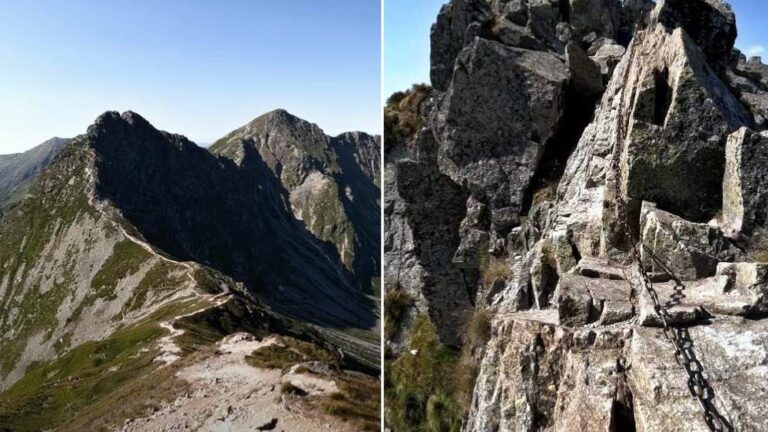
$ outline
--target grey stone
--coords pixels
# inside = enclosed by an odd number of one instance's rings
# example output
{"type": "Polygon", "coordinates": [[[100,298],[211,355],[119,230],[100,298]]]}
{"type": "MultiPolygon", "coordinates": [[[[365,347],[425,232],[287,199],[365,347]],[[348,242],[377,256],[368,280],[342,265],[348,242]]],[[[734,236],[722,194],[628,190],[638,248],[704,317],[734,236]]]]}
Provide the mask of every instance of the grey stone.
{"type": "MultiPolygon", "coordinates": [[[[765,367],[768,343],[768,320],[753,321],[736,318],[722,318],[709,325],[691,327],[687,329],[695,353],[702,366],[706,378],[714,393],[714,401],[719,413],[726,418],[733,430],[765,430],[768,426],[768,408],[763,402],[768,395],[768,388],[764,384],[768,378],[768,371],[765,367]]],[[[634,400],[634,409],[638,430],[657,432],[686,432],[690,431],[701,432],[709,431],[698,403],[691,395],[687,385],[688,376],[676,362],[672,344],[659,329],[640,328],[635,330],[629,354],[632,367],[628,374],[634,400]]]]}
{"type": "Polygon", "coordinates": [[[565,64],[552,54],[509,47],[497,42],[478,38],[460,53],[453,80],[439,107],[439,122],[436,126],[440,144],[439,159],[440,169],[459,184],[466,184],[473,193],[484,196],[491,212],[494,228],[501,230],[514,226],[520,214],[524,196],[546,143],[560,117],[568,74],[565,64]]]}
{"type": "Polygon", "coordinates": [[[574,37],[580,40],[585,36],[593,32],[599,36],[603,36],[615,39],[620,26],[621,14],[621,4],[620,0],[569,0],[570,5],[569,22],[574,32],[574,37]]]}
{"type": "Polygon", "coordinates": [[[742,128],[729,136],[726,147],[725,174],[723,180],[723,199],[722,224],[726,235],[736,237],[741,234],[750,235],[756,230],[768,228],[768,189],[764,188],[768,180],[768,138],[754,132],[746,128],[742,128]]]}
{"type": "Polygon", "coordinates": [[[631,287],[628,282],[621,280],[595,279],[571,274],[565,274],[560,278],[557,289],[556,301],[561,324],[570,327],[577,327],[586,325],[593,322],[597,322],[601,325],[606,325],[627,320],[635,314],[631,300],[631,287]]]}
{"type": "Polygon", "coordinates": [[[454,62],[458,54],[464,46],[465,34],[470,24],[474,22],[484,23],[493,17],[489,3],[484,0],[452,0],[441,8],[436,20],[431,29],[430,36],[431,46],[430,63],[431,67],[430,76],[432,86],[438,90],[446,90],[453,74],[454,62]]]}
{"type": "Polygon", "coordinates": [[[600,67],[590,59],[587,55],[577,44],[570,43],[565,47],[566,61],[570,72],[571,80],[569,85],[575,97],[590,99],[598,99],[602,94],[604,90],[600,67]]]}
{"type": "Polygon", "coordinates": [[[496,39],[506,45],[533,50],[545,50],[545,45],[537,39],[534,36],[528,29],[503,17],[491,30],[496,39]]]}
{"type": "Polygon", "coordinates": [[[643,202],[640,217],[640,232],[642,247],[641,254],[643,266],[649,271],[666,273],[668,269],[681,280],[694,280],[714,275],[719,261],[734,260],[737,253],[719,229],[708,224],[691,222],[659,209],[653,203],[643,202]]]}
{"type": "Polygon", "coordinates": [[[735,15],[731,9],[730,5],[721,0],[659,0],[651,16],[651,22],[660,23],[671,30],[681,27],[703,51],[709,64],[714,68],[722,71],[730,55],[737,35],[735,15]]]}
{"type": "Polygon", "coordinates": [[[596,42],[590,46],[589,52],[594,52],[594,54],[590,54],[590,58],[597,64],[598,64],[602,75],[605,82],[607,82],[611,77],[615,68],[626,51],[626,48],[612,41],[607,41],[604,43],[600,44],[596,42]],[[598,46],[594,51],[592,47],[598,44],[598,46]]]}

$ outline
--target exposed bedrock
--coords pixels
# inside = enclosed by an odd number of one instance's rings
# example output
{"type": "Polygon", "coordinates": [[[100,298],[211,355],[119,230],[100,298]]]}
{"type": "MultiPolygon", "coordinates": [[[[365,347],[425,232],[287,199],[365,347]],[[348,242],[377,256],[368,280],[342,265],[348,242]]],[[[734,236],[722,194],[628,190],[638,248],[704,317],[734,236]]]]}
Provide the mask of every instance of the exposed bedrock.
{"type": "MultiPolygon", "coordinates": [[[[468,197],[465,191],[448,177],[438,171],[436,165],[425,162],[403,159],[396,163],[397,192],[405,204],[406,219],[414,239],[414,252],[422,269],[420,293],[426,300],[429,317],[437,327],[441,340],[448,345],[459,345],[461,333],[469,313],[473,306],[473,284],[468,284],[461,270],[452,264],[452,259],[460,241],[459,226],[466,213],[465,204],[468,197]]],[[[428,131],[423,141],[430,140],[428,131]]]]}
{"type": "Polygon", "coordinates": [[[553,218],[554,228],[567,229],[582,256],[611,255],[612,251],[623,246],[624,233],[618,223],[617,193],[630,203],[629,211],[639,212],[639,199],[655,202],[660,208],[694,221],[705,221],[714,216],[721,206],[722,180],[725,162],[725,141],[729,132],[750,121],[747,113],[705,62],[701,52],[684,32],[678,29],[669,34],[664,27],[658,26],[635,37],[609,84],[593,121],[585,130],[567,165],[558,189],[558,205],[553,218]],[[624,131],[625,140],[620,140],[620,131],[624,131]]]}
{"type": "MultiPolygon", "coordinates": [[[[674,360],[674,350],[659,328],[620,326],[572,329],[557,325],[557,311],[530,311],[501,316],[493,324],[493,336],[486,347],[465,431],[534,431],[539,430],[566,431],[708,431],[698,404],[691,396],[686,383],[687,377],[674,360]]],[[[715,392],[717,409],[734,430],[761,430],[768,427],[768,409],[763,402],[768,392],[763,384],[768,375],[765,365],[768,322],[727,317],[717,319],[711,325],[694,327],[684,330],[695,344],[696,353],[715,392]]]]}
{"type": "MultiPolygon", "coordinates": [[[[700,407],[687,388],[685,370],[675,362],[673,346],[660,329],[663,324],[638,270],[644,270],[667,313],[666,318],[691,342],[714,392],[714,405],[732,430],[766,429],[765,389],[756,387],[766,379],[768,252],[766,184],[768,107],[768,67],[733,50],[735,18],[729,7],[719,0],[612,1],[608,0],[455,0],[443,8],[432,30],[432,90],[420,107],[418,127],[407,154],[389,153],[397,197],[391,201],[392,253],[415,309],[429,314],[443,342],[458,347],[472,332],[452,317],[493,316],[488,342],[470,353],[479,366],[472,402],[461,426],[466,431],[616,431],[707,430],[700,407]],[[633,245],[640,247],[639,263],[633,262],[633,245]]],[[[400,337],[395,355],[409,355],[407,337],[400,337]]],[[[408,320],[401,321],[401,334],[407,334],[408,320]]]]}

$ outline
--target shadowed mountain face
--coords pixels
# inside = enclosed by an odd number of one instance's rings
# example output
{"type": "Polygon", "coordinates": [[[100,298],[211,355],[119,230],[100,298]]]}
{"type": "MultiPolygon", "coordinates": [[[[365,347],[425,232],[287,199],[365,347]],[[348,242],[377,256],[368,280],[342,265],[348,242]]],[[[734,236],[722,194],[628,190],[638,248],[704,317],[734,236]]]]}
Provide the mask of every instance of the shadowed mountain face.
{"type": "MultiPolygon", "coordinates": [[[[158,131],[136,113],[126,112],[122,116],[116,113],[104,113],[89,130],[86,139],[96,156],[96,195],[111,202],[146,241],[181,261],[194,261],[213,268],[245,284],[250,294],[266,300],[278,310],[324,326],[370,328],[375,325],[372,302],[360,291],[360,279],[344,265],[335,245],[295,218],[291,208],[290,192],[275,170],[275,161],[265,160],[249,138],[232,144],[238,160],[213,155],[181,136],[158,131]]],[[[317,142],[308,144],[319,162],[328,163],[335,160],[334,146],[322,146],[324,136],[319,132],[317,142]]],[[[350,202],[343,210],[361,218],[373,216],[350,202]]],[[[339,139],[337,146],[354,149],[340,159],[339,164],[349,165],[355,146],[339,139]]],[[[359,191],[360,201],[373,202],[374,187],[359,191]]],[[[368,236],[376,227],[371,227],[358,243],[376,247],[368,236]]],[[[339,182],[339,188],[357,190],[359,186],[339,182]]],[[[370,277],[378,267],[360,265],[370,277]]],[[[301,132],[306,122],[296,121],[301,132]]],[[[356,173],[359,178],[370,179],[365,174],[356,173]]],[[[296,129],[286,129],[285,134],[292,133],[296,129]]]]}
{"type": "Polygon", "coordinates": [[[69,139],[55,137],[23,153],[0,155],[0,208],[8,205],[21,199],[30,184],[42,170],[49,166],[69,139]]]}
{"type": "Polygon", "coordinates": [[[335,137],[326,136],[318,126],[300,119],[283,110],[276,110],[261,116],[217,141],[209,150],[215,154],[226,157],[245,169],[249,163],[263,163],[283,187],[293,213],[315,237],[323,241],[331,254],[338,254],[345,270],[358,290],[368,294],[377,291],[380,265],[380,192],[379,185],[380,161],[380,139],[361,132],[348,132],[335,137]]]}

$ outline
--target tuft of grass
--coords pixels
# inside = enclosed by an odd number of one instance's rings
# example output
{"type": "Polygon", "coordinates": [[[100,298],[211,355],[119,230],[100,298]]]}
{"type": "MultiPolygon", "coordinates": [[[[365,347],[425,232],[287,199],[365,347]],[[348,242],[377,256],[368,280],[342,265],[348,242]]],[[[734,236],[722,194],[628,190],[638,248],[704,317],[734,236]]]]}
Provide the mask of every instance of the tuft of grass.
{"type": "Polygon", "coordinates": [[[400,289],[397,289],[386,292],[384,301],[385,323],[385,337],[390,340],[394,335],[394,333],[407,310],[407,308],[413,305],[413,298],[406,292],[400,289]]]}
{"type": "Polygon", "coordinates": [[[350,372],[340,375],[336,381],[340,391],[326,396],[320,404],[326,413],[338,417],[353,424],[358,430],[374,432],[380,430],[380,381],[365,375],[350,372]]]}
{"type": "Polygon", "coordinates": [[[384,111],[385,149],[393,147],[399,143],[409,143],[422,126],[423,121],[420,114],[420,107],[424,101],[428,98],[432,90],[430,86],[423,84],[415,84],[412,88],[405,92],[397,92],[391,95],[388,99],[384,111]]]}
{"type": "Polygon", "coordinates": [[[471,316],[467,324],[467,329],[465,334],[466,344],[470,349],[482,348],[487,343],[491,336],[491,322],[494,314],[487,309],[481,308],[475,310],[471,316]]]}
{"type": "Polygon", "coordinates": [[[450,431],[458,429],[461,423],[462,413],[456,399],[457,389],[456,374],[460,372],[458,352],[440,342],[435,327],[426,315],[420,313],[415,320],[411,335],[409,350],[416,353],[406,352],[388,365],[385,370],[387,374],[385,381],[385,416],[388,427],[394,430],[432,430],[430,424],[430,399],[432,399],[431,408],[433,416],[441,416],[440,424],[450,425],[449,429],[437,429],[450,431]]]}
{"type": "Polygon", "coordinates": [[[482,282],[484,286],[489,286],[499,279],[508,279],[511,275],[511,267],[505,258],[490,257],[490,259],[485,260],[480,270],[482,282]]]}
{"type": "Polygon", "coordinates": [[[425,314],[417,316],[412,330],[409,349],[385,367],[385,418],[387,426],[395,430],[406,430],[446,432],[459,431],[463,420],[469,411],[478,371],[476,352],[484,347],[491,335],[492,312],[485,309],[477,309],[466,324],[464,346],[459,351],[443,345],[439,340],[436,328],[425,314]]]}
{"type": "Polygon", "coordinates": [[[252,366],[262,368],[280,369],[284,370],[296,364],[311,361],[319,361],[327,364],[333,367],[338,367],[338,360],[335,355],[326,350],[311,343],[288,337],[281,337],[278,343],[263,347],[246,356],[246,362],[252,366]]]}

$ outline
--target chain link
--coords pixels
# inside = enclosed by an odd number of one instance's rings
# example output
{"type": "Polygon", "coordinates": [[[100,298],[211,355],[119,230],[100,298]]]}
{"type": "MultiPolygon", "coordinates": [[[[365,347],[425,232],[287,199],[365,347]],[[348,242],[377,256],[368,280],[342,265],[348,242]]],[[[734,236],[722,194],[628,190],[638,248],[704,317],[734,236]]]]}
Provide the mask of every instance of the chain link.
{"type": "MultiPolygon", "coordinates": [[[[671,315],[667,308],[679,304],[684,295],[685,286],[668,265],[649,248],[633,237],[629,222],[628,207],[622,196],[620,188],[620,154],[625,141],[627,124],[623,117],[625,94],[630,87],[627,82],[633,59],[627,59],[627,64],[623,65],[625,73],[620,105],[617,111],[617,140],[612,156],[611,164],[612,170],[617,176],[614,187],[618,213],[618,219],[622,233],[630,247],[629,252],[631,261],[637,268],[642,288],[648,295],[655,311],[661,322],[664,336],[673,343],[675,360],[688,374],[687,386],[692,396],[697,400],[704,414],[704,420],[709,430],[718,432],[733,431],[733,427],[718,411],[714,403],[714,393],[703,373],[703,367],[696,357],[688,329],[684,327],[673,327],[671,315]],[[649,258],[671,276],[675,284],[674,293],[667,305],[663,305],[648,273],[642,263],[641,247],[649,258]]],[[[639,40],[634,44],[635,49],[641,45],[643,33],[639,32],[636,36],[639,40]]],[[[632,281],[632,277],[627,278],[639,294],[638,288],[632,281]]]]}

